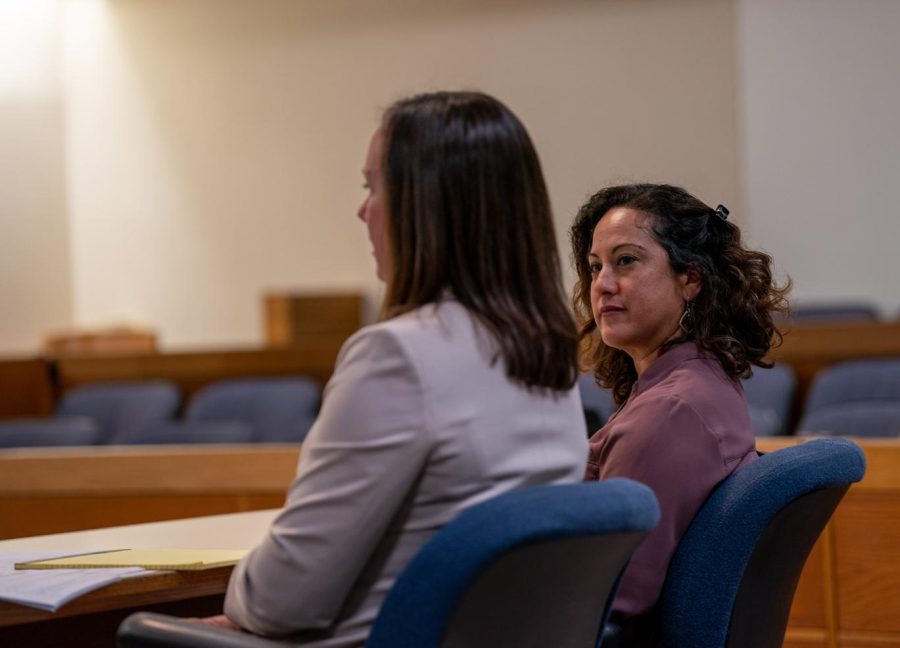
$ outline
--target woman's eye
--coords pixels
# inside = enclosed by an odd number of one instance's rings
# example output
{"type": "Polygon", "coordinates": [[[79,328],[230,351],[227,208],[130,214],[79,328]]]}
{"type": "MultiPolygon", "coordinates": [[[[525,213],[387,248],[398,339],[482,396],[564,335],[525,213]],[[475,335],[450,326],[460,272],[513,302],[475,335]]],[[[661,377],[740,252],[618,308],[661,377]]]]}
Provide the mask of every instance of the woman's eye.
{"type": "Polygon", "coordinates": [[[637,260],[636,257],[629,255],[624,255],[619,257],[617,261],[618,265],[625,266],[630,264],[637,260]]]}
{"type": "Polygon", "coordinates": [[[600,271],[602,269],[602,265],[598,262],[589,262],[589,269],[592,276],[596,276],[600,271]]]}

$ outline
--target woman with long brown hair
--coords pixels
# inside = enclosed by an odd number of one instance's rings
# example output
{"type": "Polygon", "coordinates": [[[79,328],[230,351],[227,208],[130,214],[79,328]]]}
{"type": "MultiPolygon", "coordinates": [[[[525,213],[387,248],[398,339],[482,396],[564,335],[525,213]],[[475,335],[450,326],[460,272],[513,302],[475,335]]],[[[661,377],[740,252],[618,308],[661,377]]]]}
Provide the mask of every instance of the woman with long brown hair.
{"type": "Polygon", "coordinates": [[[480,93],[434,93],[401,100],[389,108],[371,141],[364,169],[367,194],[357,216],[366,223],[379,277],[387,283],[381,321],[358,332],[344,345],[324,395],[322,411],[304,443],[297,477],[265,540],[233,572],[222,616],[211,622],[268,636],[290,637],[300,645],[362,646],[393,579],[431,535],[466,507],[501,493],[533,484],[579,481],[588,447],[579,398],[573,387],[577,373],[577,333],[565,300],[548,198],[536,152],[522,124],[501,102],[480,93]]]}

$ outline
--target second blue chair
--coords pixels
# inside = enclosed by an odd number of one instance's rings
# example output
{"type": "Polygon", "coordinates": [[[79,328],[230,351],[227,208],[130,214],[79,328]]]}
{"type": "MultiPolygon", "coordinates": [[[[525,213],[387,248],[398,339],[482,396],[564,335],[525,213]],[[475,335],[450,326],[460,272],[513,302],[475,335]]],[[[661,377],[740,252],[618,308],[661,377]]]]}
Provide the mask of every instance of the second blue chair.
{"type": "Polygon", "coordinates": [[[288,443],[296,443],[304,439],[317,415],[321,395],[319,385],[311,379],[298,376],[286,378],[247,378],[221,381],[210,384],[195,395],[190,402],[185,413],[185,421],[193,426],[225,424],[237,429],[246,429],[246,441],[288,443]]]}
{"type": "Polygon", "coordinates": [[[64,395],[53,416],[58,419],[67,419],[71,417],[88,417],[97,424],[97,442],[103,444],[122,444],[141,443],[153,427],[172,420],[179,406],[180,394],[174,385],[165,381],[147,381],[143,382],[98,383],[73,388],[64,395]]]}
{"type": "Polygon", "coordinates": [[[793,596],[807,556],[850,484],[861,480],[865,472],[865,456],[854,443],[841,439],[819,439],[766,454],[734,473],[714,491],[688,528],[670,564],[659,603],[661,647],[672,648],[781,648],[793,596]]]}

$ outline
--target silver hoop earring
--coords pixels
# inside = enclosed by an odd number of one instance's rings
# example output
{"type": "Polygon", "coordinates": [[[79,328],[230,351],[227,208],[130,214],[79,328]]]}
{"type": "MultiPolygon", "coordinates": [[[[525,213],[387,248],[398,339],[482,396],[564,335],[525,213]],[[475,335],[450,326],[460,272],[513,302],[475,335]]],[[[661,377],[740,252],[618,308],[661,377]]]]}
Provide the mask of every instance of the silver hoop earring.
{"type": "Polygon", "coordinates": [[[692,302],[686,302],[684,310],[679,320],[678,325],[681,330],[686,334],[690,334],[692,332],[694,319],[692,302]]]}

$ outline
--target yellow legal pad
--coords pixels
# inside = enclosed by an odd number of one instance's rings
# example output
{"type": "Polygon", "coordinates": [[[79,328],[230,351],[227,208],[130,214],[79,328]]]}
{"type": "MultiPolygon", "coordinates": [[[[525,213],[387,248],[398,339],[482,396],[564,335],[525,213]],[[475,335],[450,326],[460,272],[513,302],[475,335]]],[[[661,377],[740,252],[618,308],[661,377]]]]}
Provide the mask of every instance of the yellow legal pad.
{"type": "Polygon", "coordinates": [[[163,549],[124,549],[119,550],[90,553],[52,559],[15,563],[15,569],[73,569],[96,568],[137,567],[161,570],[201,570],[236,564],[241,558],[247,554],[248,550],[163,549]]]}

